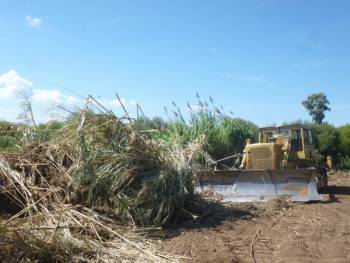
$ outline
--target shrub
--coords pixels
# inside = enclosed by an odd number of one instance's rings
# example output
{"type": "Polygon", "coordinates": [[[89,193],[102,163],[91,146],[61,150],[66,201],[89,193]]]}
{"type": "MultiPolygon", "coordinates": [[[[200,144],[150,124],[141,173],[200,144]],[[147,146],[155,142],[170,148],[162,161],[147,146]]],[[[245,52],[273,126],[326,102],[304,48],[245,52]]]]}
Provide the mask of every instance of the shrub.
{"type": "Polygon", "coordinates": [[[17,130],[18,126],[15,124],[7,121],[0,121],[0,127],[1,135],[14,136],[16,135],[17,130]]]}
{"type": "Polygon", "coordinates": [[[155,117],[152,119],[151,119],[147,117],[143,117],[138,119],[133,123],[133,127],[134,127],[141,131],[154,130],[162,131],[167,128],[167,123],[160,117],[155,117]]]}
{"type": "Polygon", "coordinates": [[[337,166],[338,169],[346,170],[350,170],[350,157],[348,156],[341,156],[339,162],[337,166]]]}
{"type": "Polygon", "coordinates": [[[340,162],[341,154],[341,143],[340,134],[338,130],[333,126],[327,123],[322,123],[324,124],[315,124],[311,127],[313,127],[316,147],[321,155],[322,155],[324,160],[326,159],[326,156],[330,156],[333,158],[334,162],[335,165],[339,163],[340,162]]]}
{"type": "Polygon", "coordinates": [[[33,137],[34,142],[39,143],[47,142],[48,141],[54,138],[55,134],[62,128],[64,124],[63,122],[55,121],[48,121],[50,122],[40,124],[36,126],[33,130],[33,137]]]}
{"type": "Polygon", "coordinates": [[[0,121],[0,149],[8,150],[11,149],[15,148],[21,138],[21,133],[17,124],[6,121],[0,121]]]}
{"type": "Polygon", "coordinates": [[[342,151],[346,156],[350,156],[350,124],[348,124],[343,126],[342,126],[339,128],[340,136],[341,145],[342,151]]]}
{"type": "Polygon", "coordinates": [[[18,141],[15,137],[4,135],[0,135],[0,149],[7,150],[14,149],[18,143],[18,141]]]}

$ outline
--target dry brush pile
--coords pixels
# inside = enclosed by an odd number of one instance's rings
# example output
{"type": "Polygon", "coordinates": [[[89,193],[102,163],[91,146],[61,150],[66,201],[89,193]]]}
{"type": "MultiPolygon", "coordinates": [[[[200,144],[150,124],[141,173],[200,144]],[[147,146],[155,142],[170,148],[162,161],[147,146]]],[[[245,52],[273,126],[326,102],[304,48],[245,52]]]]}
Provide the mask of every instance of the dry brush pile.
{"type": "Polygon", "coordinates": [[[128,115],[119,118],[90,97],[83,109],[71,119],[56,135],[54,140],[44,144],[26,146],[20,152],[13,154],[5,154],[0,157],[0,206],[1,210],[0,219],[0,262],[151,262],[178,261],[177,257],[157,251],[157,247],[143,235],[138,234],[137,226],[163,226],[179,219],[196,217],[197,200],[193,190],[193,169],[194,161],[202,146],[202,142],[196,141],[183,146],[153,140],[127,123],[131,121],[128,115]],[[89,110],[94,107],[97,114],[89,110]]]}

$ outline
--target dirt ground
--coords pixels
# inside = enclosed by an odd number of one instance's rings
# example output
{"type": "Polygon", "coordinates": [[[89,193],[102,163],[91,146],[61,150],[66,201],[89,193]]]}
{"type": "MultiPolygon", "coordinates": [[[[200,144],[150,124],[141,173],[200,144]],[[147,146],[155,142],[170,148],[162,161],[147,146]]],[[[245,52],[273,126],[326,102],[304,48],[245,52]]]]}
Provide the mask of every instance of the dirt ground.
{"type": "Polygon", "coordinates": [[[222,210],[218,209],[201,221],[201,217],[194,223],[185,224],[181,229],[169,230],[161,241],[163,247],[165,251],[184,256],[183,262],[350,262],[350,173],[336,172],[329,177],[329,188],[324,196],[324,202],[305,204],[292,204],[284,200],[277,200],[263,204],[247,204],[222,210]]]}

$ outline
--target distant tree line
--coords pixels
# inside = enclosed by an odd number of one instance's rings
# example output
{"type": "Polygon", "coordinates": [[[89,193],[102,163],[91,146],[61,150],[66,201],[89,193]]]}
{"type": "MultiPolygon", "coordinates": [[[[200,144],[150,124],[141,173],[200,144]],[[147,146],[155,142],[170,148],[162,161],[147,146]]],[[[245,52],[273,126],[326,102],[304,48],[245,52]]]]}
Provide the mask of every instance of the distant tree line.
{"type": "MultiPolygon", "coordinates": [[[[198,102],[195,104],[197,108],[188,103],[189,118],[184,117],[179,107],[174,102],[171,109],[164,108],[168,116],[168,121],[160,117],[151,118],[143,117],[135,120],[130,124],[131,128],[142,131],[153,139],[165,142],[170,141],[175,141],[180,144],[187,143],[198,139],[204,140],[204,149],[215,161],[242,152],[247,139],[249,139],[253,142],[257,140],[258,134],[258,126],[251,122],[235,117],[232,113],[226,114],[223,108],[215,106],[212,98],[210,97],[208,102],[201,99],[197,93],[198,102]]],[[[308,125],[312,128],[314,135],[316,147],[324,160],[328,156],[332,156],[336,167],[343,169],[350,169],[350,123],[340,127],[336,127],[324,121],[325,113],[331,110],[329,106],[329,102],[325,94],[321,93],[312,94],[302,103],[312,117],[313,122],[301,121],[296,122],[308,125]]],[[[56,133],[69,121],[77,117],[77,113],[71,115],[64,122],[52,121],[42,124],[31,125],[20,123],[21,124],[4,121],[0,121],[0,149],[10,151],[22,146],[27,143],[40,143],[48,141],[54,138],[56,133]]],[[[226,165],[233,165],[234,159],[229,159],[223,162],[226,165]]]]}
{"type": "Polygon", "coordinates": [[[320,92],[309,95],[306,100],[303,101],[302,104],[306,109],[312,118],[313,122],[311,125],[314,131],[316,140],[316,146],[319,151],[324,158],[331,155],[335,163],[339,168],[350,169],[350,123],[337,128],[332,125],[328,123],[324,123],[325,113],[331,110],[329,106],[330,103],[327,97],[324,93],[320,92]]]}

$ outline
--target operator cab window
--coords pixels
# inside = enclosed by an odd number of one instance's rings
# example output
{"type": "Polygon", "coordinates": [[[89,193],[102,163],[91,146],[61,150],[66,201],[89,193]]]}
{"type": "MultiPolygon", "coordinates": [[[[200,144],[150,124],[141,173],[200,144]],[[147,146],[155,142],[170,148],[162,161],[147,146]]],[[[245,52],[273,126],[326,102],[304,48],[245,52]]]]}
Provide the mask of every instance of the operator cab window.
{"type": "Polygon", "coordinates": [[[303,151],[302,146],[301,131],[299,130],[292,130],[291,135],[291,150],[294,151],[303,151]]]}
{"type": "Polygon", "coordinates": [[[264,131],[266,132],[261,132],[261,138],[263,143],[271,142],[271,141],[273,138],[273,132],[271,131],[264,131]]]}
{"type": "Polygon", "coordinates": [[[289,131],[287,130],[281,130],[281,134],[286,138],[289,138],[289,131]]]}
{"type": "Polygon", "coordinates": [[[304,141],[306,145],[312,145],[313,141],[312,143],[312,137],[311,130],[305,130],[303,131],[304,133],[304,141]]]}

